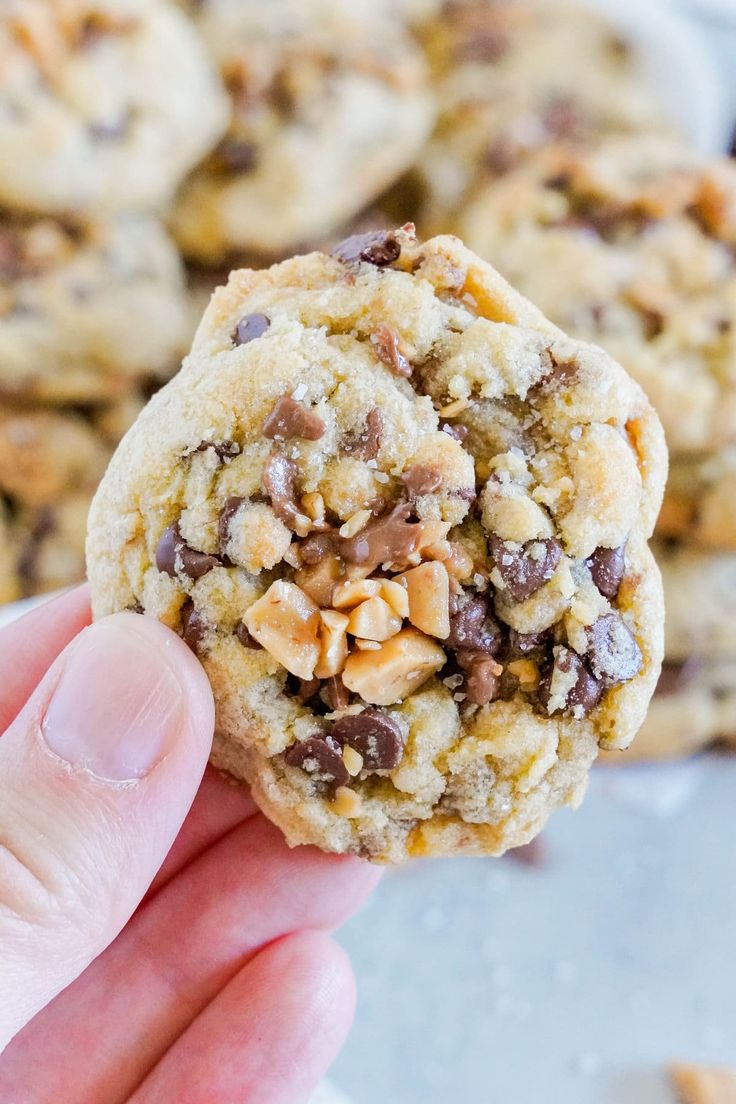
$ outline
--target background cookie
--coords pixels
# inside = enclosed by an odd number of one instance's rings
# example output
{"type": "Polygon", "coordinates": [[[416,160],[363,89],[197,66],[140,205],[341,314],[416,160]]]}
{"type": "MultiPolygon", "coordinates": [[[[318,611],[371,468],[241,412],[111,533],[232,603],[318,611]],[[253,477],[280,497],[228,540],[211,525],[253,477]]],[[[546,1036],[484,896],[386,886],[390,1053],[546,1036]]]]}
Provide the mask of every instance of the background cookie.
{"type": "Polygon", "coordinates": [[[0,293],[0,394],[6,398],[38,399],[59,403],[95,403],[126,395],[142,379],[166,377],[175,369],[191,337],[192,325],[186,298],[183,268],[172,241],[157,220],[141,215],[118,215],[106,221],[27,219],[0,214],[0,274],[4,278],[0,293]]]}
{"type": "Polygon", "coordinates": [[[226,128],[227,98],[190,22],[166,0],[6,0],[0,25],[0,205],[36,212],[85,212],[91,209],[153,209],[169,201],[182,177],[199,161],[226,128]]]}
{"type": "Polygon", "coordinates": [[[425,66],[419,50],[388,5],[364,0],[207,0],[192,6],[195,20],[231,94],[232,115],[227,135],[182,191],[171,224],[186,255],[212,263],[235,253],[281,256],[305,242],[316,242],[359,212],[411,165],[431,126],[433,112],[427,88],[425,66]]]}
{"type": "Polygon", "coordinates": [[[640,390],[602,351],[571,342],[455,239],[445,237],[420,245],[407,230],[349,239],[331,257],[317,253],[259,272],[239,272],[215,295],[181,374],[150,403],[114,458],[92,508],[88,551],[95,615],[129,608],[153,614],[181,633],[207,668],[219,706],[214,762],[249,780],[264,810],[283,828],[289,840],[395,861],[412,855],[502,850],[530,839],[556,805],[578,801],[598,745],[626,746],[640,723],[659,670],[661,615],[659,581],[646,545],[659,504],[665,465],[660,427],[640,390]]]}

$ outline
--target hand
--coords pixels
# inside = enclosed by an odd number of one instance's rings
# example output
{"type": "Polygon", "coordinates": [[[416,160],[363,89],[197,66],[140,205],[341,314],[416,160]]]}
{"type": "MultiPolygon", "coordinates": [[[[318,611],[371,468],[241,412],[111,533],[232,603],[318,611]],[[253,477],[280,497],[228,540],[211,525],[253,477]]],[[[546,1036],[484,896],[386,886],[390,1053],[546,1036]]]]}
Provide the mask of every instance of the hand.
{"type": "Polygon", "coordinates": [[[21,1104],[257,1104],[301,1103],[332,1060],[351,1022],[353,999],[352,977],[343,953],[325,932],[347,918],[374,885],[378,872],[357,859],[329,856],[311,848],[289,849],[278,831],[257,812],[246,792],[206,767],[213,729],[213,701],[203,669],[177,636],[152,619],[121,613],[90,627],[87,592],[80,588],[0,631],[0,848],[0,1051],[0,1100],[21,1104]]]}

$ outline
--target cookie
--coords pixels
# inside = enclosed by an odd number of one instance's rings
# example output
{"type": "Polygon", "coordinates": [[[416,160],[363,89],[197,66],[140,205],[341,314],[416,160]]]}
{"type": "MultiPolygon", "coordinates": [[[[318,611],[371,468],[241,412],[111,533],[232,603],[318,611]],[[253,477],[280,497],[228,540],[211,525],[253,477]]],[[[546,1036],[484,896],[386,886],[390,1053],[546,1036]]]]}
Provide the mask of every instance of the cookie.
{"type": "Polygon", "coordinates": [[[731,1104],[736,1097],[736,1069],[724,1067],[710,1067],[677,1063],[670,1067],[670,1078],[682,1104],[731,1104]]]}
{"type": "Polygon", "coordinates": [[[66,213],[70,211],[159,209],[168,203],[182,178],[215,144],[227,126],[228,106],[226,94],[190,21],[171,4],[149,0],[7,0],[0,23],[0,65],[3,77],[0,93],[0,206],[36,213],[66,213]]]}
{"type": "Polygon", "coordinates": [[[683,540],[710,549],[736,551],[736,446],[731,446],[710,455],[674,458],[671,464],[663,505],[657,524],[657,532],[661,537],[683,540]]]}
{"type": "Polygon", "coordinates": [[[654,550],[662,576],[667,614],[665,629],[665,653],[668,660],[679,662],[695,657],[700,660],[736,658],[736,555],[728,553],[713,553],[676,542],[656,542],[654,550]]]}
{"type": "Polygon", "coordinates": [[[13,601],[20,597],[20,587],[18,578],[15,549],[12,541],[9,514],[4,502],[0,499],[0,604],[13,601]]]}
{"type": "Polygon", "coordinates": [[[619,765],[633,761],[666,761],[690,756],[716,743],[736,750],[736,657],[704,661],[694,657],[682,662],[665,661],[647,716],[632,746],[625,751],[604,753],[601,758],[608,764],[619,765]]]}
{"type": "Polygon", "coordinates": [[[601,350],[571,341],[454,237],[419,243],[409,228],[348,239],[329,256],[317,252],[259,272],[237,271],[212,300],[181,373],[154,398],[115,454],[93,505],[87,546],[95,616],[128,609],[155,616],[180,633],[202,659],[219,708],[213,762],[251,783],[258,802],[290,840],[387,861],[457,852],[496,853],[530,840],[556,806],[579,801],[598,746],[626,747],[642,720],[660,668],[662,610],[659,578],[646,543],[659,506],[666,464],[661,428],[641,389],[601,350]]]}
{"type": "Polygon", "coordinates": [[[183,188],[171,224],[186,255],[212,265],[235,253],[278,258],[307,242],[319,241],[364,208],[411,165],[432,125],[433,111],[422,53],[399,21],[386,12],[389,7],[364,0],[272,0],[267,4],[250,0],[204,0],[193,5],[196,23],[231,92],[232,112],[229,133],[183,188]]]}
{"type": "Polygon", "coordinates": [[[73,414],[42,410],[25,410],[0,407],[0,494],[17,503],[31,507],[44,506],[57,503],[65,494],[76,489],[84,489],[93,492],[106,467],[111,449],[105,442],[99,439],[85,418],[73,414]]]}
{"type": "Polygon", "coordinates": [[[192,335],[181,261],[172,242],[158,221],[146,216],[120,215],[104,222],[0,217],[0,397],[63,403],[101,403],[127,394],[135,382],[148,378],[166,379],[175,369],[192,335]]]}
{"type": "Polygon", "coordinates": [[[421,221],[430,232],[445,232],[453,228],[455,212],[471,199],[476,187],[484,187],[523,163],[535,151],[558,142],[574,148],[588,148],[615,134],[669,132],[671,128],[648,84],[643,65],[633,44],[586,6],[538,0],[452,0],[420,26],[433,67],[441,110],[435,133],[419,160],[418,173],[425,199],[421,221]]]}
{"type": "Polygon", "coordinates": [[[14,518],[11,529],[11,538],[15,556],[15,568],[18,586],[22,596],[31,596],[55,590],[81,582],[85,577],[85,539],[87,520],[93,492],[89,490],[68,492],[56,502],[32,508],[21,508],[14,518]]]}
{"type": "Polygon", "coordinates": [[[736,240],[736,164],[724,161],[703,163],[675,142],[642,138],[610,141],[597,152],[573,155],[552,150],[478,194],[458,220],[459,228],[479,254],[493,258],[500,270],[557,323],[579,337],[602,344],[643,385],[663,421],[670,450],[678,457],[711,453],[736,442],[736,388],[731,367],[736,357],[736,266],[732,249],[736,240]]]}

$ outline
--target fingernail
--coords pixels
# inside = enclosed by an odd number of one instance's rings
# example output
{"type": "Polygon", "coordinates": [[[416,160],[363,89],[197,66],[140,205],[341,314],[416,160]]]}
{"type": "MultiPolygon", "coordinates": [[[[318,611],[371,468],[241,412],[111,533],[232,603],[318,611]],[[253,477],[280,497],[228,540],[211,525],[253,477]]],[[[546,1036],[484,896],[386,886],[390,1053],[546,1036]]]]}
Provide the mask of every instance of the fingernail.
{"type": "Polygon", "coordinates": [[[53,753],[71,765],[83,768],[101,779],[113,781],[135,780],[147,775],[166,755],[185,723],[183,690],[160,647],[135,630],[131,615],[121,615],[98,622],[83,632],[72,647],[41,726],[46,743],[53,753]]]}

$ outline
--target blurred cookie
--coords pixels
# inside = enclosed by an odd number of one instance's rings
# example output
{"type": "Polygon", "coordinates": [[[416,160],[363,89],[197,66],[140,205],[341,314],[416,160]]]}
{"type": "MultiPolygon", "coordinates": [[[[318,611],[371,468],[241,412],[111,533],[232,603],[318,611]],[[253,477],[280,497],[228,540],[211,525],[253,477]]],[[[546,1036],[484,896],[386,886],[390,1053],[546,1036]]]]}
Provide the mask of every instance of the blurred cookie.
{"type": "Polygon", "coordinates": [[[182,372],[151,401],[115,456],[93,504],[87,556],[96,617],[127,608],[155,616],[179,632],[204,662],[218,704],[214,763],[250,781],[258,800],[290,840],[392,862],[419,855],[501,851],[530,840],[555,807],[579,801],[598,746],[626,746],[641,722],[658,674],[662,611],[659,578],[647,547],[666,472],[661,428],[641,389],[602,351],[570,341],[454,237],[420,243],[406,230],[364,235],[262,272],[239,271],[214,295],[182,372]]]}
{"type": "Polygon", "coordinates": [[[574,148],[586,148],[613,134],[669,132],[670,126],[649,87],[636,48],[588,6],[547,0],[450,0],[440,6],[436,17],[419,24],[435,75],[441,111],[435,133],[420,158],[418,172],[426,199],[420,220],[430,233],[453,231],[456,212],[481,187],[522,164],[534,151],[559,142],[574,148]]]}
{"type": "Polygon", "coordinates": [[[0,407],[0,493],[15,502],[34,507],[56,503],[67,493],[82,488],[93,492],[105,469],[110,453],[109,447],[100,441],[89,424],[79,415],[40,410],[14,410],[0,407]]]}
{"type": "Polygon", "coordinates": [[[632,761],[661,761],[678,759],[692,755],[716,743],[732,745],[736,749],[736,657],[728,659],[702,661],[694,658],[681,662],[665,662],[644,723],[631,747],[623,753],[615,752],[606,753],[603,758],[607,764],[618,765],[632,761]]]}
{"type": "Polygon", "coordinates": [[[478,193],[458,220],[460,231],[480,254],[488,257],[559,325],[581,338],[602,344],[641,383],[661,416],[673,455],[707,454],[736,442],[736,262],[736,164],[724,161],[702,163],[693,153],[673,142],[640,137],[607,142],[596,152],[572,155],[560,150],[548,152],[478,193]]]}
{"type": "Polygon", "coordinates": [[[685,540],[705,548],[736,551],[736,445],[710,455],[676,458],[671,461],[670,472],[663,505],[657,524],[657,531],[660,536],[685,540]]]}
{"type": "Polygon", "coordinates": [[[181,247],[187,256],[213,265],[232,254],[280,257],[307,242],[319,241],[365,207],[411,165],[431,126],[433,113],[421,51],[386,5],[364,0],[200,0],[188,6],[231,94],[232,112],[229,131],[212,155],[184,186],[171,223],[181,247]]]}
{"type": "Polygon", "coordinates": [[[85,576],[85,537],[88,513],[93,493],[92,489],[64,494],[57,502],[19,511],[12,524],[12,540],[15,550],[17,579],[22,595],[29,596],[54,590],[81,582],[85,576]]]}
{"type": "Polygon", "coordinates": [[[683,662],[693,657],[699,660],[730,659],[736,656],[736,555],[728,553],[712,553],[684,544],[657,541],[653,547],[662,575],[667,613],[665,628],[665,654],[668,661],[683,662]]]}
{"type": "Polygon", "coordinates": [[[6,0],[0,22],[0,205],[31,212],[88,212],[92,209],[157,209],[168,203],[183,176],[206,154],[225,130],[228,109],[226,95],[191,23],[173,5],[157,0],[6,0]]]}
{"type": "Polygon", "coordinates": [[[180,359],[191,336],[182,266],[175,247],[160,224],[147,216],[120,215],[105,221],[22,219],[0,216],[0,397],[34,399],[59,403],[97,403],[124,395],[142,378],[166,378],[180,359]]]}
{"type": "Polygon", "coordinates": [[[0,604],[13,601],[20,597],[20,586],[17,573],[17,562],[8,511],[4,503],[0,497],[0,604]]]}

